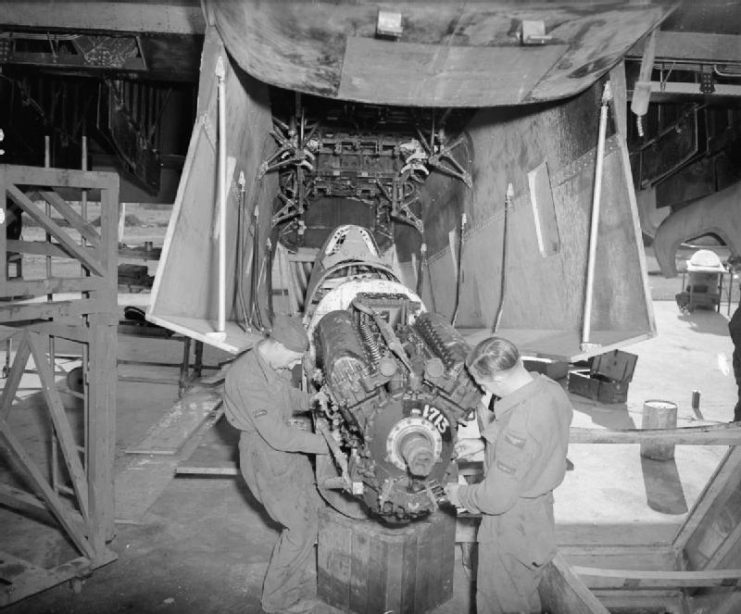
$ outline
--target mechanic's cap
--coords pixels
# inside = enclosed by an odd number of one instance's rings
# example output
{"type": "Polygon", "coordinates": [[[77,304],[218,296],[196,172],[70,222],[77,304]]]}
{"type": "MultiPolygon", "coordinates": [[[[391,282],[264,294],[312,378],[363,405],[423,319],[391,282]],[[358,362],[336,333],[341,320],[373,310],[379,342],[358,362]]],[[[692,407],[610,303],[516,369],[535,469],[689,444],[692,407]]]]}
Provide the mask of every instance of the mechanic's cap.
{"type": "Polygon", "coordinates": [[[300,318],[288,316],[284,314],[276,314],[274,318],[270,337],[283,345],[290,350],[303,353],[308,349],[309,343],[308,336],[300,318]]]}

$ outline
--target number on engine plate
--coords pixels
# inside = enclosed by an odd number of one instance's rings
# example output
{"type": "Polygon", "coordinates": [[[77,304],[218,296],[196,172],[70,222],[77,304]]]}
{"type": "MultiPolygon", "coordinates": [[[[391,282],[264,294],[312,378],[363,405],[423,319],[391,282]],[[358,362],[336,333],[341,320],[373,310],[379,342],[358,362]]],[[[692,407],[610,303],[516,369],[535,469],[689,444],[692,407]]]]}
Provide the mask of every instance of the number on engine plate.
{"type": "Polygon", "coordinates": [[[450,427],[449,421],[440,410],[426,403],[421,414],[434,425],[441,434],[444,434],[450,427]]]}

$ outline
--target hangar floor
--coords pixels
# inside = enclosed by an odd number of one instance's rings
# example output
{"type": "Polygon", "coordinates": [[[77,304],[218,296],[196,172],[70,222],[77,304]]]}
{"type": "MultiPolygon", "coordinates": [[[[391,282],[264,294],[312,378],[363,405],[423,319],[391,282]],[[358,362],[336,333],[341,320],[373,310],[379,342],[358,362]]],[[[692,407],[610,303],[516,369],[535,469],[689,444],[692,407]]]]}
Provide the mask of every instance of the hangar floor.
{"type": "MultiPolygon", "coordinates": [[[[139,518],[117,523],[117,536],[112,545],[119,560],[95,571],[76,593],[67,583],[8,607],[7,614],[86,614],[135,612],[220,613],[258,613],[261,581],[277,529],[263,514],[240,479],[231,477],[181,477],[165,480],[139,518]]],[[[677,447],[675,462],[642,462],[637,445],[573,445],[568,456],[575,466],[555,495],[559,541],[567,546],[593,543],[642,544],[649,548],[653,542],[670,540],[725,452],[723,447],[677,447]]],[[[731,365],[732,345],[727,332],[726,304],[719,313],[708,311],[681,314],[672,299],[654,301],[658,337],[625,349],[640,355],[626,405],[600,405],[573,395],[576,410],[573,426],[596,428],[640,428],[642,403],[649,399],[665,399],[679,404],[679,426],[730,421],[736,394],[731,365]],[[704,422],[699,422],[690,407],[692,390],[701,390],[704,422]]],[[[137,446],[171,408],[177,397],[177,375],[170,369],[171,383],[154,385],[123,381],[119,385],[116,469],[123,472],[131,461],[129,451],[137,446]]],[[[27,555],[43,562],[73,557],[71,548],[53,532],[33,526],[26,529],[6,515],[1,517],[4,537],[27,555]]],[[[460,549],[456,549],[455,595],[433,614],[458,614],[470,611],[471,584],[460,562],[460,549]]],[[[199,450],[228,459],[233,455],[237,433],[222,420],[204,436],[199,450]]],[[[142,340],[121,339],[121,355],[143,354],[179,360],[180,344],[140,346],[142,340]]],[[[44,446],[43,429],[34,435],[34,395],[27,397],[25,411],[12,413],[40,451],[44,446]]],[[[130,500],[133,493],[116,492],[121,501],[130,500]]],[[[326,607],[325,614],[336,614],[340,611],[326,607]]],[[[131,375],[137,367],[121,367],[131,375]]]]}

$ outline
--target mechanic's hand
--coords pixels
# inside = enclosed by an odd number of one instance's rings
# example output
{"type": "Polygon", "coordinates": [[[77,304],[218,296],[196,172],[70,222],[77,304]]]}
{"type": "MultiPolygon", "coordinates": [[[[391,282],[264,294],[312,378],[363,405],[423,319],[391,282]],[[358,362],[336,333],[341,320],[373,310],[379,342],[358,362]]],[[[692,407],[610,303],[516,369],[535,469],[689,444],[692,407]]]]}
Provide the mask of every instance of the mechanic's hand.
{"type": "Polygon", "coordinates": [[[456,483],[447,483],[444,488],[445,493],[448,500],[453,506],[458,507],[462,507],[460,500],[458,496],[458,491],[459,485],[456,483]]]}
{"type": "Polygon", "coordinates": [[[459,439],[456,443],[454,449],[458,460],[464,460],[469,459],[479,453],[483,452],[485,444],[483,439],[478,438],[476,439],[459,439]]]}
{"type": "Polygon", "coordinates": [[[322,409],[326,408],[329,398],[322,388],[320,390],[312,395],[310,400],[310,404],[312,407],[317,406],[321,407],[322,409]]]}

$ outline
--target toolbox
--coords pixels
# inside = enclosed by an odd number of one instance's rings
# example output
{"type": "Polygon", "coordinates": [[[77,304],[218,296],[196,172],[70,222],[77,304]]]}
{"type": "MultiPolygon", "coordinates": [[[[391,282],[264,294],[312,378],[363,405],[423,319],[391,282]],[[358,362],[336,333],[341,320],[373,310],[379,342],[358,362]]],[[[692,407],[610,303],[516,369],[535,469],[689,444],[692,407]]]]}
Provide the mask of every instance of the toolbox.
{"type": "Polygon", "coordinates": [[[576,370],[569,373],[568,382],[568,391],[605,404],[621,403],[626,402],[629,384],[633,376],[638,356],[630,353],[618,350],[596,356],[591,359],[590,369],[576,370]]]}

